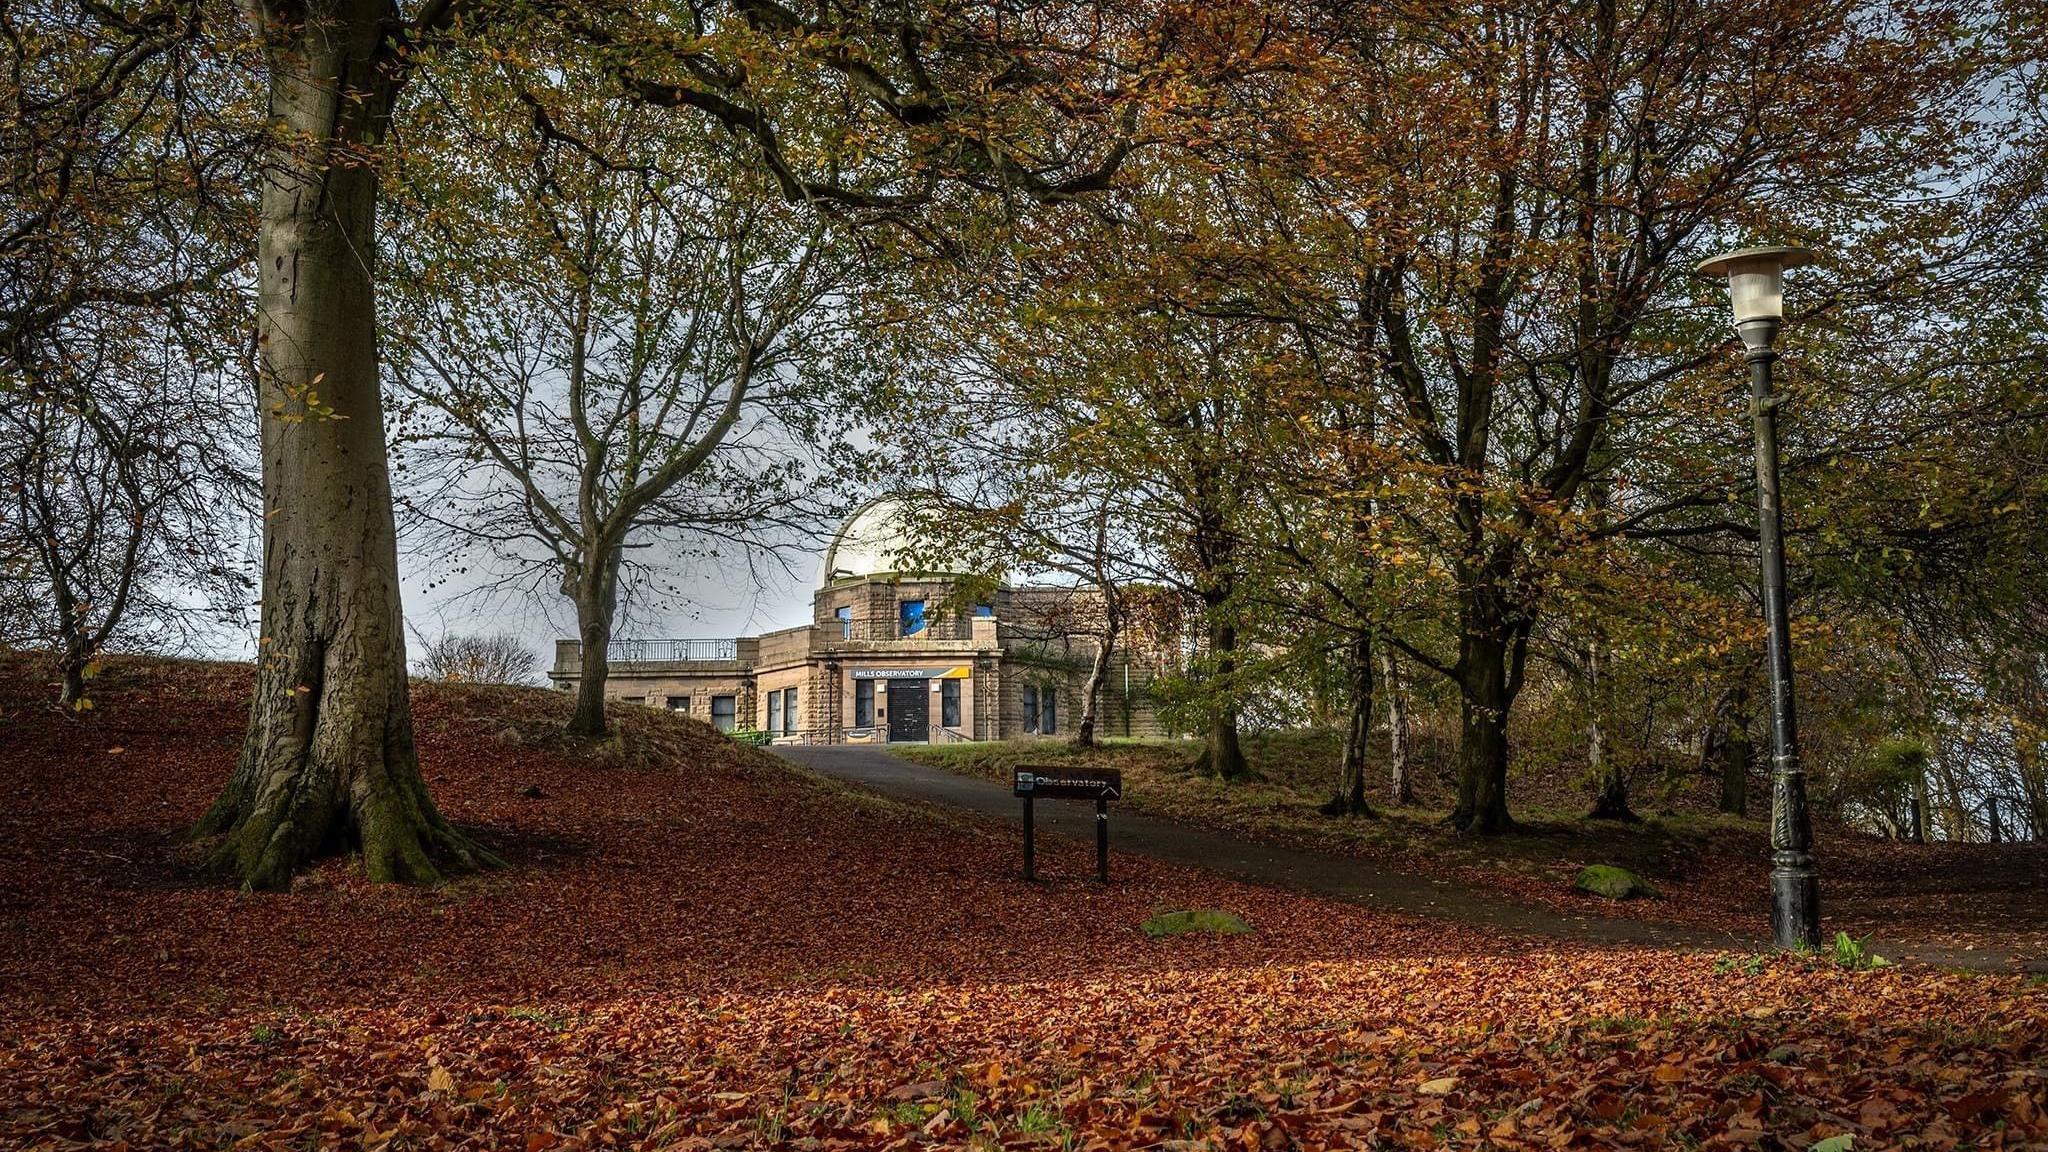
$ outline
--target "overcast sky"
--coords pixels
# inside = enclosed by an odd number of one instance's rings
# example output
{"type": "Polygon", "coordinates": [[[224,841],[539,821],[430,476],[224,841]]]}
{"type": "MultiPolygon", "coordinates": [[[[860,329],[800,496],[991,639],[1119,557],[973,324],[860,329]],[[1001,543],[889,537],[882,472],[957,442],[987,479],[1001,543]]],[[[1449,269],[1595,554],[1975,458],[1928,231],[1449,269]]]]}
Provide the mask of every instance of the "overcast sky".
{"type": "MultiPolygon", "coordinates": [[[[737,637],[808,622],[828,527],[809,551],[787,555],[788,570],[772,562],[756,565],[751,574],[743,569],[665,577],[679,593],[655,596],[638,587],[627,590],[632,603],[615,635],[621,639],[737,637]]],[[[524,641],[536,654],[543,670],[552,663],[555,639],[575,638],[574,606],[562,595],[478,591],[483,579],[445,571],[439,560],[403,549],[400,557],[410,649],[415,657],[421,641],[446,634],[510,634],[524,641]]]]}
{"type": "MultiPolygon", "coordinates": [[[[621,639],[729,638],[807,623],[832,524],[823,526],[803,550],[785,549],[782,563],[769,561],[747,568],[662,576],[677,592],[652,596],[638,583],[626,593],[632,599],[615,634],[621,639]]],[[[552,663],[555,639],[575,636],[573,605],[559,593],[483,592],[487,578],[474,570],[475,558],[435,557],[401,541],[399,556],[410,657],[417,659],[422,642],[448,634],[509,634],[523,641],[535,654],[543,671],[552,663]]],[[[249,660],[254,652],[258,604],[248,603],[242,627],[225,621],[199,626],[183,650],[193,655],[225,660],[249,660]]],[[[252,557],[260,554],[260,540],[253,525],[244,544],[252,557]]]]}

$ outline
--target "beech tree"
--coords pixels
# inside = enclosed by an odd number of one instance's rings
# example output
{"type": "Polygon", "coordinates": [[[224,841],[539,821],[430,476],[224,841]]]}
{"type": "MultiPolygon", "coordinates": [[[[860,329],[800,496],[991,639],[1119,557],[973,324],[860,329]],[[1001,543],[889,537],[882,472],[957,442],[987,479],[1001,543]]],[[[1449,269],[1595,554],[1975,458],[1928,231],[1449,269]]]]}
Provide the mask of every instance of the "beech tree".
{"type": "Polygon", "coordinates": [[[238,520],[249,508],[241,425],[251,415],[237,354],[245,324],[251,90],[232,50],[209,39],[218,9],[182,0],[128,5],[29,3],[0,7],[0,288],[0,610],[6,641],[53,650],[62,703],[89,708],[85,682],[103,647],[174,647],[212,621],[238,619],[243,590],[238,520]]]}
{"type": "Polygon", "coordinates": [[[244,570],[242,542],[252,487],[235,445],[235,419],[249,416],[238,390],[196,383],[182,347],[129,329],[134,318],[118,309],[106,325],[81,323],[89,309],[71,313],[42,344],[64,346],[68,387],[37,371],[35,388],[0,414],[0,554],[21,558],[0,580],[24,585],[13,642],[52,649],[59,682],[58,702],[79,709],[92,707],[86,684],[105,649],[173,649],[217,622],[241,623],[241,609],[253,582],[244,570]]]}
{"type": "Polygon", "coordinates": [[[411,8],[390,0],[252,0],[246,12],[261,50],[269,113],[257,258],[266,563],[257,681],[248,734],[235,773],[194,834],[220,836],[210,861],[252,888],[284,887],[296,866],[329,847],[359,844],[370,878],[427,883],[495,859],[439,816],[420,779],[409,711],[377,340],[379,177],[400,95],[434,66],[435,45],[538,25],[560,27],[602,52],[601,68],[625,99],[708,117],[746,141],[784,198],[877,211],[910,211],[953,184],[1039,202],[1080,196],[1105,185],[1137,142],[1147,88],[1176,82],[1192,64],[1171,21],[1150,10],[1073,20],[1010,21],[1001,5],[854,8],[715,0],[693,4],[500,4],[431,0],[411,8]]]}
{"type": "Polygon", "coordinates": [[[442,819],[419,776],[409,706],[396,548],[376,340],[377,154],[387,138],[394,101],[419,59],[421,40],[453,22],[458,4],[434,0],[405,21],[390,0],[336,0],[316,4],[262,3],[248,6],[267,72],[269,108],[257,258],[256,374],[261,422],[265,554],[255,693],[242,754],[221,796],[193,829],[194,836],[220,836],[208,863],[252,888],[283,888],[301,863],[338,844],[356,842],[373,881],[436,882],[446,868],[475,869],[496,859],[442,819]]]}
{"type": "Polygon", "coordinates": [[[236,342],[215,328],[221,297],[247,263],[253,85],[247,82],[232,42],[220,43],[225,10],[198,0],[158,0],[120,6],[45,0],[0,7],[0,35],[9,65],[0,80],[0,393],[71,393],[92,383],[63,368],[66,324],[101,325],[117,314],[159,325],[173,319],[199,342],[216,337],[229,348],[236,342]]]}
{"type": "Polygon", "coordinates": [[[1885,217],[1884,173],[1899,187],[1957,158],[1947,126],[1972,99],[1973,52],[1942,11],[1912,7],[1884,14],[1850,3],[1642,9],[1604,2],[1570,10],[1495,3],[1417,16],[1331,9],[1327,26],[1343,63],[1310,76],[1315,106],[1338,110],[1302,146],[1329,159],[1325,176],[1347,213],[1370,221],[1375,241],[1354,278],[1377,313],[1386,371],[1400,399],[1396,437],[1409,471],[1434,480],[1429,501],[1407,509],[1419,546],[1446,562],[1457,594],[1455,652],[1402,643],[1405,656],[1455,682],[1462,696],[1459,799],[1452,822],[1476,834],[1507,831],[1508,720],[1527,673],[1530,635],[1548,585],[1551,560],[1590,540],[1639,528],[1671,509],[1723,501],[1721,479],[1618,511],[1607,526],[1585,525],[1589,486],[1645,448],[1656,421],[1632,422],[1700,378],[1717,343],[1711,327],[1685,327],[1683,308],[1706,294],[1689,276],[1692,259],[1754,229],[1795,240],[1841,211],[1885,217]]]}
{"type": "Polygon", "coordinates": [[[389,371],[400,397],[398,427],[421,497],[405,501],[446,542],[487,548],[502,578],[552,586],[573,603],[582,651],[570,732],[604,736],[608,648],[617,628],[629,556],[655,554],[670,569],[692,556],[720,566],[789,546],[838,505],[836,475],[854,470],[848,432],[873,392],[840,296],[863,266],[860,251],[819,213],[781,201],[771,181],[721,128],[611,99],[573,43],[555,43],[550,75],[500,80],[483,69],[436,83],[434,99],[409,119],[418,139],[394,183],[389,371]]]}
{"type": "Polygon", "coordinates": [[[907,526],[919,555],[980,558],[979,566],[998,570],[968,574],[955,595],[977,595],[1013,574],[1057,578],[1071,591],[1047,627],[1058,634],[1035,638],[1048,643],[1084,633],[1093,641],[1072,743],[1086,749],[1096,744],[1102,692],[1130,622],[1133,585],[1144,573],[1141,538],[1113,484],[1080,470],[1085,462],[1060,448],[1053,424],[1033,419],[999,420],[986,404],[954,398],[968,418],[918,427],[911,436],[887,438],[911,513],[907,526]]]}
{"type": "Polygon", "coordinates": [[[998,444],[1001,450],[959,456],[959,472],[972,477],[1006,469],[1040,470],[1021,508],[1067,526],[1031,550],[1037,558],[1063,555],[1078,571],[1088,569],[1096,501],[1113,492],[1121,545],[1116,565],[1127,578],[1166,585],[1198,606],[1202,643],[1188,683],[1186,708],[1204,735],[1197,770],[1231,779],[1247,773],[1238,731],[1240,682],[1251,637],[1241,630],[1252,553],[1244,542],[1261,507],[1251,480],[1275,341],[1261,321],[1212,314],[1198,250],[1229,230],[1224,207],[1212,215],[1187,210],[1210,190],[1199,175],[1156,153],[1127,173],[1134,186],[1113,196],[1110,219],[1067,217],[1035,229],[1008,253],[991,253],[966,275],[942,279],[946,300],[899,322],[909,372],[952,386],[941,407],[960,439],[998,444]]]}

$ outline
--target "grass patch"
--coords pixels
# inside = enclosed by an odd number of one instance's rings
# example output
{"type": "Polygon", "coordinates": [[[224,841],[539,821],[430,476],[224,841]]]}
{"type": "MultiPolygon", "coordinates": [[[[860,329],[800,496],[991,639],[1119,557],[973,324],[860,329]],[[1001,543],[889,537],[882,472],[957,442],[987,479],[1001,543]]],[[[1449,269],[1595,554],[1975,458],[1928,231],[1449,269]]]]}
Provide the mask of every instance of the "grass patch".
{"type": "Polygon", "coordinates": [[[1140,926],[1147,935],[1155,939],[1192,933],[1206,933],[1222,935],[1248,934],[1253,930],[1248,923],[1234,914],[1219,909],[1205,908],[1160,913],[1146,919],[1140,926]]]}

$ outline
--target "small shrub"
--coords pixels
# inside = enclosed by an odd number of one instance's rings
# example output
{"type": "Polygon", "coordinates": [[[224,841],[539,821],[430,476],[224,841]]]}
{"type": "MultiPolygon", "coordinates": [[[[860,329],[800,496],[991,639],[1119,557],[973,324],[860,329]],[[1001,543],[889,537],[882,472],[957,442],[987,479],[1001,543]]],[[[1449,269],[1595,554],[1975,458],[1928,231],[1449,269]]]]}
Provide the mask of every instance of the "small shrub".
{"type": "Polygon", "coordinates": [[[1869,937],[1857,940],[1845,932],[1838,932],[1831,947],[1824,951],[1825,958],[1842,968],[1853,971],[1860,971],[1890,966],[1891,961],[1869,950],[1869,937]]]}
{"type": "Polygon", "coordinates": [[[476,636],[445,635],[424,645],[415,668],[423,678],[451,683],[516,684],[530,685],[537,681],[537,656],[513,635],[476,636]]]}

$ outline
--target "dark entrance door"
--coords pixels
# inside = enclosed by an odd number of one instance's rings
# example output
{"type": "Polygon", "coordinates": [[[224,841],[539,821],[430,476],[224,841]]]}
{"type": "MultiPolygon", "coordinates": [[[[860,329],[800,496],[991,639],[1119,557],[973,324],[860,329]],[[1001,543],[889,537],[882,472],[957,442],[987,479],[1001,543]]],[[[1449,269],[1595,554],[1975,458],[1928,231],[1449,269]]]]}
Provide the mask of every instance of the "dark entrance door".
{"type": "Polygon", "coordinates": [[[890,681],[887,696],[888,730],[890,742],[929,741],[929,681],[925,679],[902,679],[890,681]]]}

